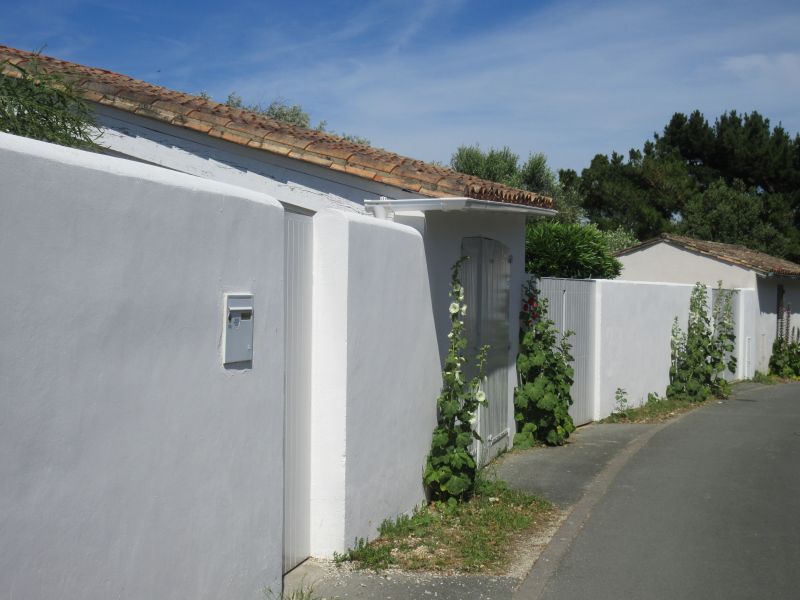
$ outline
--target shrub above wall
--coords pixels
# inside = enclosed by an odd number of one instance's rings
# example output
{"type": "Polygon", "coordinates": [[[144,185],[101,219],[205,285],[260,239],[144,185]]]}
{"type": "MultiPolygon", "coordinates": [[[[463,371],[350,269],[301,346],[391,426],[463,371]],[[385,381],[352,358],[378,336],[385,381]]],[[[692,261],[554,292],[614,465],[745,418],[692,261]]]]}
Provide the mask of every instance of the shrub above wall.
{"type": "Polygon", "coordinates": [[[575,223],[565,223],[543,220],[539,220],[528,224],[526,232],[526,271],[539,277],[614,279],[621,273],[621,264],[610,252],[604,236],[594,225],[583,225],[575,223]]]}

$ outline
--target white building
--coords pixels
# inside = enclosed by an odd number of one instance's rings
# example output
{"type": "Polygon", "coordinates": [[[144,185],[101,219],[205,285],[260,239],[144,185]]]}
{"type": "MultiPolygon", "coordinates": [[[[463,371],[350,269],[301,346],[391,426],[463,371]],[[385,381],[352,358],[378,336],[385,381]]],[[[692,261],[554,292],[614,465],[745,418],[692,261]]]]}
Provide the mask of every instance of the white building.
{"type": "MultiPolygon", "coordinates": [[[[424,501],[422,479],[441,382],[441,360],[447,348],[449,269],[462,254],[471,255],[464,271],[471,345],[492,344],[486,388],[491,407],[480,415],[482,461],[509,447],[514,431],[513,398],[520,290],[524,275],[524,225],[527,215],[554,215],[549,198],[480,179],[112,73],[41,56],[38,65],[76,82],[94,110],[105,157],[0,134],[0,279],[0,335],[0,545],[15,549],[0,558],[0,583],[13,597],[106,598],[255,598],[265,586],[278,591],[282,574],[309,555],[329,556],[375,534],[381,521],[406,513],[424,501]]],[[[0,46],[0,62],[27,65],[32,54],[0,46]]]]}
{"type": "Polygon", "coordinates": [[[663,235],[627,249],[617,255],[623,266],[620,280],[692,284],[699,282],[715,288],[721,280],[723,288],[744,290],[740,296],[740,314],[748,316],[743,322],[752,323],[751,331],[746,331],[738,343],[750,343],[749,355],[755,369],[767,373],[772,346],[780,323],[789,320],[789,326],[800,326],[800,265],[737,245],[706,241],[670,234],[663,235]]]}

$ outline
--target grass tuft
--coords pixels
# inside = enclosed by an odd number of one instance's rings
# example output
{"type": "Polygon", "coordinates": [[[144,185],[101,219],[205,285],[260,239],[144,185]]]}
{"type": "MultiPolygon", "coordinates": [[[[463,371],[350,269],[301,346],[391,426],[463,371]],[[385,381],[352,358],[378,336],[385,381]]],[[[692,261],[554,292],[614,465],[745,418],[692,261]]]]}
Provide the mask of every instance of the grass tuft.
{"type": "Polygon", "coordinates": [[[665,421],[677,415],[691,410],[705,404],[708,400],[701,402],[695,402],[683,399],[669,399],[650,394],[646,403],[637,407],[624,406],[599,422],[602,423],[656,423],[665,421]]]}
{"type": "Polygon", "coordinates": [[[368,543],[364,539],[357,540],[353,548],[334,558],[339,562],[349,561],[362,568],[381,570],[392,566],[414,571],[462,572],[467,573],[477,572],[499,574],[505,572],[515,537],[531,534],[549,524],[555,513],[552,503],[521,492],[510,490],[502,481],[490,481],[482,478],[477,482],[475,492],[469,500],[459,503],[432,503],[418,510],[411,516],[402,516],[394,521],[385,521],[380,528],[380,538],[368,543]]]}
{"type": "Polygon", "coordinates": [[[312,586],[301,585],[303,586],[290,592],[285,592],[277,596],[271,589],[264,589],[263,594],[264,600],[325,600],[315,594],[312,586]]]}
{"type": "Polygon", "coordinates": [[[759,371],[755,371],[754,375],[751,381],[755,383],[763,384],[768,385],[772,385],[786,381],[777,375],[773,374],[766,374],[759,371]]]}

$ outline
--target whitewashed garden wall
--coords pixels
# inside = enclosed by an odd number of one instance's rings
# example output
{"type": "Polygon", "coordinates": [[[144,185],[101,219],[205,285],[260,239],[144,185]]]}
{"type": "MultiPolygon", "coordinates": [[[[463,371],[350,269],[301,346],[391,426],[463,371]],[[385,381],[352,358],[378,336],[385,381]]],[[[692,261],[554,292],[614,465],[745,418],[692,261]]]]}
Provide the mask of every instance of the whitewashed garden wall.
{"type": "Polygon", "coordinates": [[[264,195],[151,166],[0,134],[0,358],[0,578],[6,598],[105,598],[213,599],[260,597],[263,587],[281,587],[283,396],[283,211],[278,202],[264,195]],[[253,360],[251,369],[228,369],[221,364],[224,292],[251,292],[255,299],[253,360]]]}
{"type": "MultiPolygon", "coordinates": [[[[550,306],[548,317],[554,321],[559,330],[575,332],[570,341],[573,346],[575,381],[572,390],[574,404],[570,412],[577,425],[607,417],[615,409],[615,393],[618,388],[625,389],[630,405],[639,405],[646,401],[649,393],[664,395],[669,381],[671,329],[674,318],[678,317],[680,325],[685,331],[692,285],[610,280],[577,280],[553,278],[543,278],[538,281],[542,297],[547,298],[550,306]]],[[[727,375],[729,379],[751,378],[755,370],[753,354],[757,315],[757,304],[754,289],[737,290],[734,300],[737,339],[735,353],[737,357],[737,371],[735,375],[727,375]]]]}

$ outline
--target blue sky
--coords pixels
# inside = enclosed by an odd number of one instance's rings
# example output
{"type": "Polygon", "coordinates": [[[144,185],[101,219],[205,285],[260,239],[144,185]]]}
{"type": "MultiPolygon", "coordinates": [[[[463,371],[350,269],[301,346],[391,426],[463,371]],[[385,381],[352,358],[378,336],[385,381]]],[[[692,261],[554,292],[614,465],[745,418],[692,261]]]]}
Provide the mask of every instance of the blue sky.
{"type": "Polygon", "coordinates": [[[584,168],[595,154],[638,147],[676,113],[700,109],[710,119],[726,110],[757,111],[794,133],[800,132],[800,2],[661,2],[614,0],[595,2],[488,2],[484,0],[379,0],[372,2],[173,1],[169,2],[134,1],[32,0],[6,4],[0,24],[0,43],[28,50],[45,47],[44,54],[112,70],[185,92],[205,91],[221,101],[233,90],[249,102],[267,103],[276,98],[303,105],[315,123],[324,119],[332,129],[365,136],[378,146],[417,158],[447,162],[457,145],[479,143],[483,148],[509,146],[524,158],[531,152],[545,152],[552,168],[584,168]]]}

